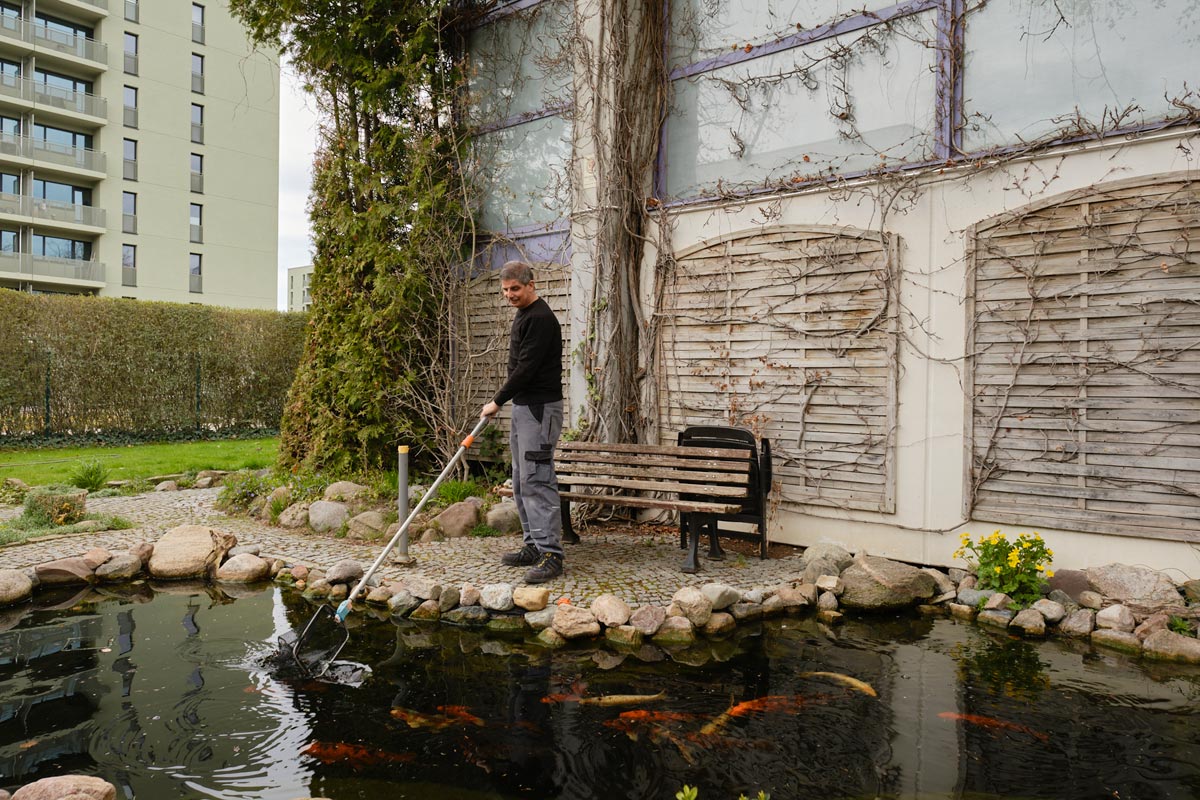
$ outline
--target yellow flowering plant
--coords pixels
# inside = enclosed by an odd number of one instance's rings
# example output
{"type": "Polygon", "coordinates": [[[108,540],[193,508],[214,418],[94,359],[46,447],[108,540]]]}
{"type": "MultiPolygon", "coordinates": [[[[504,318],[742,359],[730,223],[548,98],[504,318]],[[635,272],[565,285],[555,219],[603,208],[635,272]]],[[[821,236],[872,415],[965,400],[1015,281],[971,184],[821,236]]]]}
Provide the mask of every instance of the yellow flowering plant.
{"type": "Polygon", "coordinates": [[[981,537],[978,542],[973,541],[970,534],[965,532],[960,536],[960,546],[953,557],[963,559],[975,569],[978,579],[976,588],[1002,592],[1012,598],[1014,607],[1025,608],[1040,598],[1044,580],[1053,576],[1054,572],[1048,568],[1054,555],[1037,532],[1020,534],[1015,541],[1011,541],[998,530],[990,535],[981,537]]]}

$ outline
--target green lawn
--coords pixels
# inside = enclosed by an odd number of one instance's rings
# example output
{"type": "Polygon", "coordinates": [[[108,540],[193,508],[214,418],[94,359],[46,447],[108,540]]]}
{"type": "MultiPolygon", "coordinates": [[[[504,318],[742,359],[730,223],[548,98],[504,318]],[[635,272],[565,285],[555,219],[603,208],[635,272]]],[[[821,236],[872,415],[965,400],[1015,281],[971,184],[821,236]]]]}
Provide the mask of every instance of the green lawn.
{"type": "Polygon", "coordinates": [[[279,439],[274,437],[259,439],[208,441],[100,447],[0,451],[0,478],[15,477],[33,486],[54,483],[65,483],[82,461],[97,460],[109,470],[109,480],[144,478],[157,475],[209,469],[234,470],[244,468],[255,469],[272,466],[277,458],[279,439]]]}

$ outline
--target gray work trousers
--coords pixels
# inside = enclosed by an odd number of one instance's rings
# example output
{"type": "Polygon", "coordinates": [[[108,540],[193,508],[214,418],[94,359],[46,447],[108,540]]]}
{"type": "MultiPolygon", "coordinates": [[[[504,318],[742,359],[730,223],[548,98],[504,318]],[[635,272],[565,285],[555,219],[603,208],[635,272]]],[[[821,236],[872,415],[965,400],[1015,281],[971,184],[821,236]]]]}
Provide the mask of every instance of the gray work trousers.
{"type": "Polygon", "coordinates": [[[535,407],[513,404],[512,410],[510,442],[513,494],[522,526],[524,544],[534,544],[541,553],[547,552],[562,556],[560,501],[553,457],[563,423],[563,401],[542,404],[540,421],[534,414],[535,407]]]}

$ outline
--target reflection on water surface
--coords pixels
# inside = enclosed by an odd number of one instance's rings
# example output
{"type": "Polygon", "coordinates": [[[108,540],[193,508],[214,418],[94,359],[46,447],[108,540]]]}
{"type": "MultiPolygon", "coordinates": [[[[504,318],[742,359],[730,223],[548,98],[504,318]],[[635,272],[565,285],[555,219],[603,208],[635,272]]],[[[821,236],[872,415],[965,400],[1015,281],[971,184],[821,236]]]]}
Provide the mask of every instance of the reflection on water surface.
{"type": "Polygon", "coordinates": [[[1022,642],[949,620],[906,616],[853,621],[833,631],[808,618],[783,618],[740,629],[734,637],[670,654],[651,646],[625,656],[587,643],[556,652],[466,629],[353,617],[355,629],[342,657],[372,667],[361,686],[281,678],[267,670],[276,637],[307,622],[313,607],[272,587],[233,601],[217,590],[185,585],[142,587],[129,597],[97,600],[63,597],[60,609],[5,610],[0,631],[0,786],[11,789],[44,776],[74,772],[100,775],[117,786],[123,798],[448,798],[672,798],[684,783],[699,787],[702,800],[727,800],[765,790],[775,798],[1191,798],[1200,796],[1200,672],[1142,663],[1067,642],[1022,642]]]}

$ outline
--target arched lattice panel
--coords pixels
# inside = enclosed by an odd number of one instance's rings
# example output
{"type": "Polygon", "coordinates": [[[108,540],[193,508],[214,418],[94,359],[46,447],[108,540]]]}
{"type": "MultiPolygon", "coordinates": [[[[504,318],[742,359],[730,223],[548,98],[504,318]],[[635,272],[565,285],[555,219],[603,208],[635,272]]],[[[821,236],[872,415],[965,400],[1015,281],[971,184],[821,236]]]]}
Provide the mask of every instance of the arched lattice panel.
{"type": "Polygon", "coordinates": [[[973,236],[970,329],[968,511],[975,519],[1200,542],[1200,186],[1176,174],[1103,185],[1010,214],[978,227],[973,236]]]}
{"type": "MultiPolygon", "coordinates": [[[[462,339],[466,352],[459,354],[459,374],[470,381],[467,393],[469,409],[477,410],[490,400],[503,383],[507,374],[509,332],[515,312],[503,298],[496,270],[508,259],[521,259],[532,265],[537,293],[556,314],[562,328],[564,391],[568,372],[571,345],[570,302],[571,275],[565,235],[556,235],[553,242],[543,241],[539,247],[493,244],[480,258],[482,270],[469,286],[465,311],[461,318],[462,339]]],[[[503,442],[507,442],[509,408],[506,404],[496,425],[503,433],[503,442]]]]}
{"type": "Polygon", "coordinates": [[[781,226],[737,234],[678,253],[674,282],[666,289],[659,347],[661,441],[673,441],[674,432],[690,425],[714,424],[746,427],[771,440],[782,503],[826,505],[886,512],[894,512],[893,435],[896,406],[895,257],[887,241],[878,234],[847,230],[781,226]]]}

